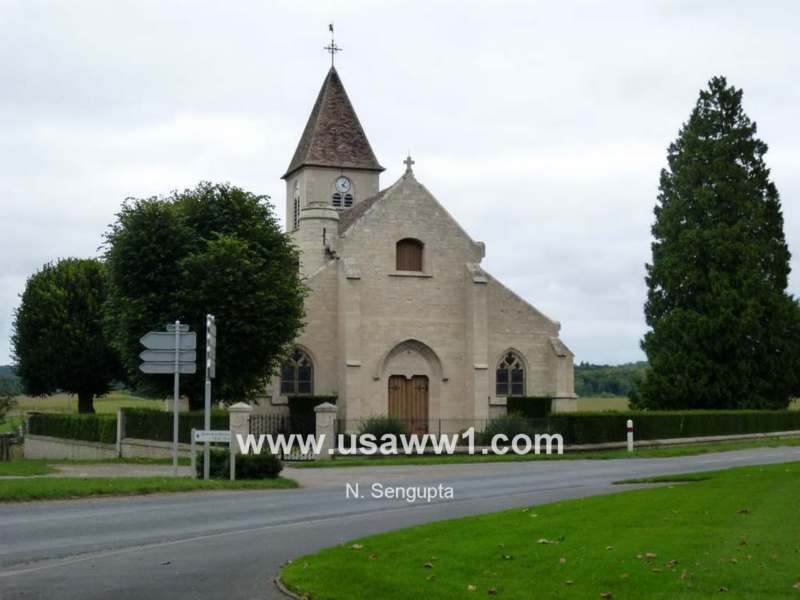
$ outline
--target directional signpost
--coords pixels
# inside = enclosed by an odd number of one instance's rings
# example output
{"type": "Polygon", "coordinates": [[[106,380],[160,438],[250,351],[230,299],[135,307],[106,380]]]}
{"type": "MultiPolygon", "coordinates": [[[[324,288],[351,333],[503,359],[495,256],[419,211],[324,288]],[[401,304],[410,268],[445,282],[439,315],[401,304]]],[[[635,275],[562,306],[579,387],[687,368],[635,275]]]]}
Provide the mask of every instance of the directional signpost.
{"type": "MultiPolygon", "coordinates": [[[[214,315],[208,314],[206,321],[206,352],[204,421],[204,428],[207,432],[211,430],[211,421],[210,417],[211,405],[211,379],[215,377],[216,357],[216,325],[214,315]]],[[[203,439],[204,445],[204,451],[203,474],[205,480],[208,480],[210,475],[210,446],[209,442],[216,440],[203,439]]]]}
{"type": "MultiPolygon", "coordinates": [[[[166,326],[167,332],[152,331],[141,337],[140,342],[147,349],[139,355],[143,361],[139,368],[142,372],[150,374],[174,374],[173,401],[173,475],[177,476],[178,470],[179,378],[181,374],[192,374],[196,372],[196,332],[189,332],[189,327],[178,320],[173,324],[166,326]]],[[[210,429],[208,411],[207,407],[206,430],[210,429]]]]}

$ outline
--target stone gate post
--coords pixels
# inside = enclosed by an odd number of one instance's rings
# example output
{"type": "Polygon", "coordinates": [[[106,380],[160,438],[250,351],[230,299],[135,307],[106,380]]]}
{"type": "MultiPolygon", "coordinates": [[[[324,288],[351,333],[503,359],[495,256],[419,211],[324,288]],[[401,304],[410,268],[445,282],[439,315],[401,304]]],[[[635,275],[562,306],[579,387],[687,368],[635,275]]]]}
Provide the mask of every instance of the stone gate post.
{"type": "Polygon", "coordinates": [[[316,424],[315,433],[318,440],[323,440],[320,456],[314,457],[319,460],[328,460],[332,459],[332,451],[335,447],[335,424],[337,412],[337,407],[330,403],[326,402],[316,406],[314,410],[315,412],[316,424]]]}

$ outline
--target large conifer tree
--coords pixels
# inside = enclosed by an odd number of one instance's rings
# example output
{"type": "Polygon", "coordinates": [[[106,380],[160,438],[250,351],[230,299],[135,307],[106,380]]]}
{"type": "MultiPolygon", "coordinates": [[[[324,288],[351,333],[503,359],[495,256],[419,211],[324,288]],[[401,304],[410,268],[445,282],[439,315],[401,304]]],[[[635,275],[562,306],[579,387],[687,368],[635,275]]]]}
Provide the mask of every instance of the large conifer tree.
{"type": "Polygon", "coordinates": [[[648,295],[644,313],[651,329],[641,342],[651,366],[634,403],[644,408],[785,408],[798,389],[800,365],[800,310],[796,301],[786,293],[790,254],[785,240],[779,195],[763,159],[768,146],[756,136],[756,126],[742,110],[742,91],[728,85],[724,77],[714,77],[700,95],[690,118],[668,150],[668,168],[662,170],[653,228],[652,263],[647,266],[648,295]]]}

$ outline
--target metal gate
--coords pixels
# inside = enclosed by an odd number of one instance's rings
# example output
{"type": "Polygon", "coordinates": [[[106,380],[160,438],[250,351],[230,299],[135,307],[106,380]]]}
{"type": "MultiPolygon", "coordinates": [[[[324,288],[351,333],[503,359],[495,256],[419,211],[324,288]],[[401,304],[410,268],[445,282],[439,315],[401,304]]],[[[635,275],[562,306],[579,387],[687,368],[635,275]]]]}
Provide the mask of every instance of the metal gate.
{"type": "MultiPolygon", "coordinates": [[[[315,424],[314,420],[315,416],[312,412],[311,416],[305,415],[296,416],[275,414],[250,414],[250,433],[257,436],[263,434],[282,435],[289,439],[289,435],[294,434],[305,436],[314,433],[315,424]]],[[[311,453],[302,454],[297,446],[293,445],[288,452],[281,452],[278,457],[285,462],[314,460],[311,453]]]]}

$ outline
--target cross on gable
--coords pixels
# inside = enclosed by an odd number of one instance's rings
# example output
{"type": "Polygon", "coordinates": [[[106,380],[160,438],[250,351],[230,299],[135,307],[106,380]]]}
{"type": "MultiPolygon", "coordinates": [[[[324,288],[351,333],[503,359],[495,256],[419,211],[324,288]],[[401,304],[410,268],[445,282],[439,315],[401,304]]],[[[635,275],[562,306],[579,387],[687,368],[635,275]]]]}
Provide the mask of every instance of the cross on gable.
{"type": "Polygon", "coordinates": [[[412,165],[416,164],[415,163],[415,162],[411,157],[410,155],[403,161],[406,166],[406,172],[411,172],[412,168],[412,165]]]}

